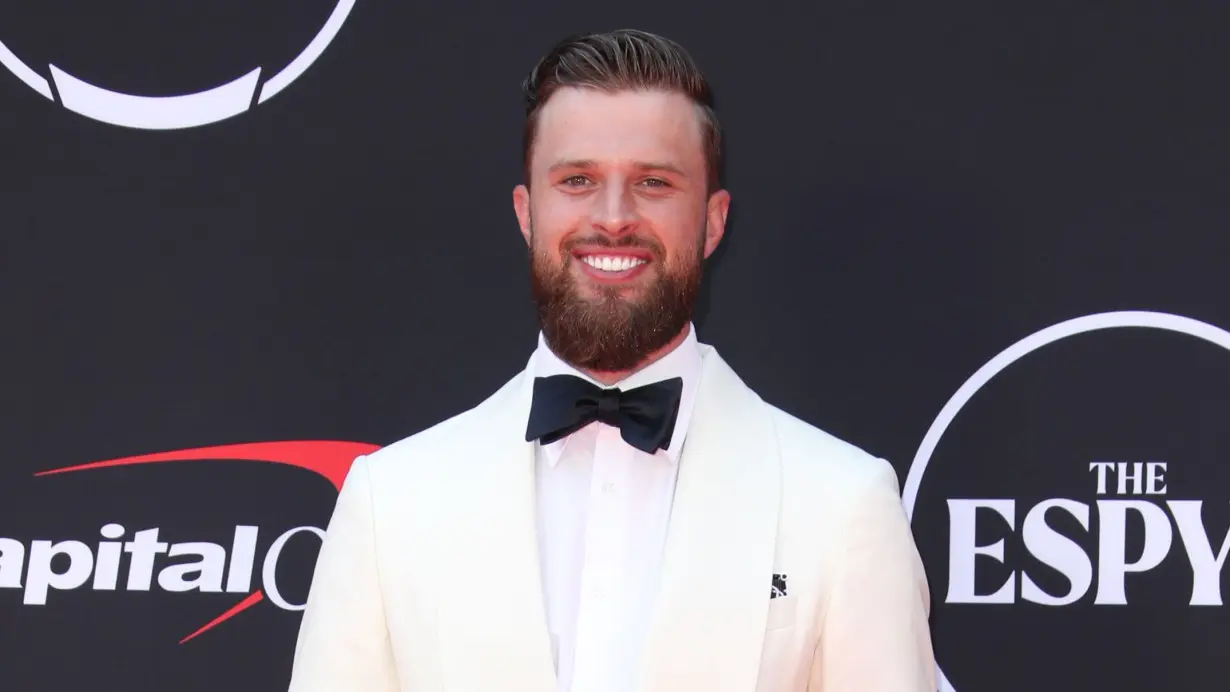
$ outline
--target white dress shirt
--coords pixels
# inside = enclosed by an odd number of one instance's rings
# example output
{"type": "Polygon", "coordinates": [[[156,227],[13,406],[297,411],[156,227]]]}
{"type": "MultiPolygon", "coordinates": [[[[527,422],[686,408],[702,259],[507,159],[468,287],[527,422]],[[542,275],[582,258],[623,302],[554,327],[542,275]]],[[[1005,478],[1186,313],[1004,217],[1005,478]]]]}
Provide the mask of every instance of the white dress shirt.
{"type": "MultiPolygon", "coordinates": [[[[632,692],[659,581],[661,560],[673,500],[679,457],[689,424],[701,368],[701,351],[691,324],[686,340],[664,357],[613,386],[625,390],[678,376],[684,379],[679,412],[668,448],[649,455],[625,443],[618,429],[597,421],[567,437],[536,449],[537,521],[547,617],[559,685],[556,692],[632,692]]],[[[531,364],[533,377],[570,374],[600,384],[557,358],[541,336],[531,364]]]]}

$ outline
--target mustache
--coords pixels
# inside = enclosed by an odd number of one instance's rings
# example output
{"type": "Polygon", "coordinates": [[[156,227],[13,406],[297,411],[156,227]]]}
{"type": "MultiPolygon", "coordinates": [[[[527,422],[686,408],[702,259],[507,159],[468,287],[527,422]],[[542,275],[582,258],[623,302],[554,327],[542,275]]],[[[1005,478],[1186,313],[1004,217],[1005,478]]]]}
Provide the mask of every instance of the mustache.
{"type": "Polygon", "coordinates": [[[623,235],[614,238],[605,234],[590,234],[566,239],[561,245],[561,249],[569,253],[576,247],[581,245],[603,247],[615,249],[627,249],[631,248],[647,250],[653,255],[655,259],[661,260],[665,254],[664,249],[661,244],[652,238],[633,234],[623,235]]]}

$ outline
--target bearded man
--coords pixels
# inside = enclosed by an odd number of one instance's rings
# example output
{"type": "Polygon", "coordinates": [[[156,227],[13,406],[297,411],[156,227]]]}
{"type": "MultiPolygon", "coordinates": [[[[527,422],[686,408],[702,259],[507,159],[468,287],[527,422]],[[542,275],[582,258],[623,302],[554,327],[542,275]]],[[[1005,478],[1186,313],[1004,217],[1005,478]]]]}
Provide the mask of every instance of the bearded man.
{"type": "Polygon", "coordinates": [[[706,80],[680,45],[643,31],[621,31],[571,38],[555,46],[526,79],[525,181],[513,191],[513,207],[528,248],[541,337],[524,370],[475,408],[355,461],[341,490],[316,567],[294,659],[291,692],[932,692],[936,689],[926,577],[900,501],[896,475],[889,464],[762,401],[709,346],[698,342],[691,320],[704,264],[723,237],[730,195],[719,183],[721,133],[706,80]]]}

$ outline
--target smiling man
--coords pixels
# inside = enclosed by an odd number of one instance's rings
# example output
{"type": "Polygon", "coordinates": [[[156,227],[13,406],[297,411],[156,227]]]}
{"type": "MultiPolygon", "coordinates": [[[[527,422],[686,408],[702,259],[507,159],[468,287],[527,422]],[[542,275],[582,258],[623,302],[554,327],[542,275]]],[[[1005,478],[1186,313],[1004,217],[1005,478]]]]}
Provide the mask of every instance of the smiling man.
{"type": "Polygon", "coordinates": [[[354,462],[340,494],[320,553],[299,637],[290,689],[296,692],[930,692],[935,690],[927,580],[905,518],[892,466],[762,401],[709,346],[698,341],[691,319],[704,264],[723,237],[730,196],[719,184],[720,130],[706,81],[683,48],[644,31],[619,31],[564,40],[539,63],[526,82],[525,183],[514,188],[513,207],[528,246],[541,335],[525,369],[479,406],[354,462]]]}

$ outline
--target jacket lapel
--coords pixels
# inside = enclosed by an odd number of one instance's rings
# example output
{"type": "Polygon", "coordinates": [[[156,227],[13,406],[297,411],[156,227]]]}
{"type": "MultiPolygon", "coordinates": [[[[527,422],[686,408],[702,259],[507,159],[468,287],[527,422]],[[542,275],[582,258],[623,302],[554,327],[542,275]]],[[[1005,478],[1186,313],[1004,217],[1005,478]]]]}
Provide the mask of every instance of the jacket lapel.
{"type": "Polygon", "coordinates": [[[683,451],[665,552],[661,586],[645,652],[639,692],[678,692],[683,689],[710,692],[749,692],[756,687],[768,610],[780,503],[780,466],[777,443],[767,407],[710,347],[706,347],[694,416],[683,451]]]}
{"type": "MultiPolygon", "coordinates": [[[[766,406],[708,346],[705,352],[697,401],[682,457],[664,557],[662,579],[644,657],[638,692],[701,690],[708,692],[749,692],[755,688],[768,610],[780,502],[780,470],[777,444],[766,406]]],[[[470,438],[451,454],[440,488],[451,504],[442,512],[440,581],[436,601],[443,682],[448,692],[503,690],[555,692],[556,677],[545,613],[536,529],[534,456],[532,443],[522,442],[533,385],[524,372],[477,408],[470,438]]]]}
{"type": "Polygon", "coordinates": [[[555,674],[544,606],[535,513],[535,481],[533,444],[522,442],[532,388],[524,372],[476,409],[473,429],[464,430],[465,441],[450,453],[442,490],[451,503],[444,511],[440,538],[445,564],[433,566],[441,575],[436,599],[443,681],[448,692],[488,692],[492,690],[516,690],[520,692],[555,692],[555,674]]]}

